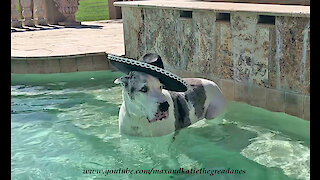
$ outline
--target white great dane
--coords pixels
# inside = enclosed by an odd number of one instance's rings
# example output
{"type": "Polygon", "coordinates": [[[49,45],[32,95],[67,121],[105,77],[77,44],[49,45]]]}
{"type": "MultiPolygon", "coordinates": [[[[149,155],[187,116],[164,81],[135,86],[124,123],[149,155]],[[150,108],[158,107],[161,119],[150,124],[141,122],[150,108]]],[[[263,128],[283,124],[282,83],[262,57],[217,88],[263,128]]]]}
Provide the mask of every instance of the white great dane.
{"type": "Polygon", "coordinates": [[[146,73],[135,71],[131,71],[128,75],[118,78],[113,82],[117,84],[121,84],[123,89],[122,93],[123,97],[123,102],[120,109],[119,116],[119,125],[120,133],[135,136],[153,137],[166,135],[188,126],[202,119],[212,119],[223,113],[226,102],[224,97],[219,87],[212,81],[200,78],[183,78],[190,86],[189,90],[185,92],[176,92],[163,89],[163,86],[158,79],[146,73]]]}

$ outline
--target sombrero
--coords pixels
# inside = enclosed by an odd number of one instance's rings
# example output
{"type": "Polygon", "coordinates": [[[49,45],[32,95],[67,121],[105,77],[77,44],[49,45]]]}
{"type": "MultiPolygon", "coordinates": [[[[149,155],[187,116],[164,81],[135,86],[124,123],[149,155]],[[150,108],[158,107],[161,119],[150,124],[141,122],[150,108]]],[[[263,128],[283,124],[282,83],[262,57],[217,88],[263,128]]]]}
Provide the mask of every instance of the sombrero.
{"type": "Polygon", "coordinates": [[[183,79],[172,73],[164,69],[163,63],[160,56],[157,54],[151,53],[147,53],[149,54],[144,55],[142,59],[139,61],[110,54],[108,54],[108,58],[113,66],[115,67],[120,71],[125,73],[129,73],[131,71],[137,71],[146,73],[151,75],[159,79],[160,82],[164,85],[164,89],[166,89],[172,91],[182,92],[187,91],[189,86],[183,79]]]}

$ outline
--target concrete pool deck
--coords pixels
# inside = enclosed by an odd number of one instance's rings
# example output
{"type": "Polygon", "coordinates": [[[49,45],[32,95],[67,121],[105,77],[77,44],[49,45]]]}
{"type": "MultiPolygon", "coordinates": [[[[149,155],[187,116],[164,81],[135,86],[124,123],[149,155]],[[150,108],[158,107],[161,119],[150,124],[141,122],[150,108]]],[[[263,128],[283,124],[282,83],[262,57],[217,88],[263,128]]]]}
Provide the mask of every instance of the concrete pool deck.
{"type": "Polygon", "coordinates": [[[28,30],[24,29],[13,29],[11,36],[11,57],[34,57],[57,56],[73,55],[100,52],[106,52],[120,55],[124,54],[123,26],[121,20],[105,20],[103,21],[98,21],[82,22],[82,27],[72,28],[66,28],[62,26],[41,26],[44,28],[33,28],[28,30]]]}
{"type": "Polygon", "coordinates": [[[19,74],[32,74],[55,73],[102,70],[111,69],[106,58],[106,53],[109,53],[119,55],[124,55],[124,44],[122,20],[105,20],[103,21],[99,21],[83,22],[81,27],[66,28],[62,26],[58,26],[54,25],[38,27],[34,28],[12,29],[11,36],[11,72],[19,74]]]}

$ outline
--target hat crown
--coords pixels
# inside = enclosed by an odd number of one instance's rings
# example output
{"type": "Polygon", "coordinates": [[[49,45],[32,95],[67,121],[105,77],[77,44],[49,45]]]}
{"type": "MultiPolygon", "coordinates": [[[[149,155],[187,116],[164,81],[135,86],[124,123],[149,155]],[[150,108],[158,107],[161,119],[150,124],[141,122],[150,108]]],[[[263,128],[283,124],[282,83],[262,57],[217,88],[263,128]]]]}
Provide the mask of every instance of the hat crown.
{"type": "Polygon", "coordinates": [[[147,63],[158,67],[164,69],[163,63],[161,58],[158,54],[152,53],[148,53],[144,55],[141,61],[147,63]]]}
{"type": "Polygon", "coordinates": [[[113,66],[120,71],[124,73],[128,73],[131,71],[137,71],[146,73],[155,77],[159,79],[159,80],[164,86],[163,88],[167,90],[180,92],[184,92],[188,90],[189,86],[183,79],[174,74],[170,72],[165,70],[161,58],[158,54],[152,53],[148,53],[143,56],[139,61],[114,55],[108,54],[108,58],[113,66]],[[150,66],[147,65],[149,64],[150,66]]]}

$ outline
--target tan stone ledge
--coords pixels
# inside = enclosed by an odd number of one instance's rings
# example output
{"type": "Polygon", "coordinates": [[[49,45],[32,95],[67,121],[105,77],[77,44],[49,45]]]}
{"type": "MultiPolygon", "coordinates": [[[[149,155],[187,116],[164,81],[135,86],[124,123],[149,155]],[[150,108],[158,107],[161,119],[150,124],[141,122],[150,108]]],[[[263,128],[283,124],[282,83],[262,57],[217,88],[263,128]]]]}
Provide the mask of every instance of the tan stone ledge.
{"type": "Polygon", "coordinates": [[[231,12],[240,12],[255,13],[263,15],[285,16],[304,17],[310,17],[310,6],[287,5],[265,4],[236,3],[213,2],[209,2],[187,1],[188,2],[180,1],[168,1],[137,1],[115,2],[114,4],[115,6],[126,7],[150,8],[162,8],[166,9],[189,10],[207,10],[226,13],[231,12]]]}

